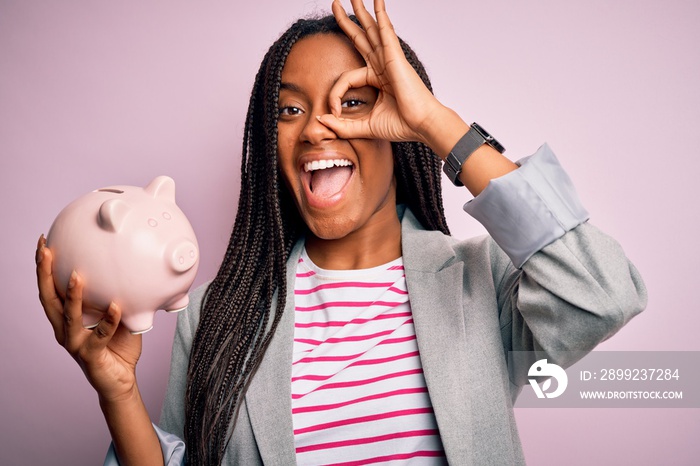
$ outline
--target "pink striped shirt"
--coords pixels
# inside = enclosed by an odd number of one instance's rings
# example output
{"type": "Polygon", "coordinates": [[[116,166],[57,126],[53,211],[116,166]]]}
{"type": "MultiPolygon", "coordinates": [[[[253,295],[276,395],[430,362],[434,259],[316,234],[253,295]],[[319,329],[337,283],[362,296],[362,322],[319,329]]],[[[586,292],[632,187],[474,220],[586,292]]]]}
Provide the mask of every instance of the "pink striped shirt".
{"type": "Polygon", "coordinates": [[[418,464],[446,464],[442,444],[423,375],[401,258],[379,267],[361,270],[323,270],[312,263],[304,250],[297,266],[295,293],[295,325],[292,376],[292,412],[298,465],[418,464]]]}

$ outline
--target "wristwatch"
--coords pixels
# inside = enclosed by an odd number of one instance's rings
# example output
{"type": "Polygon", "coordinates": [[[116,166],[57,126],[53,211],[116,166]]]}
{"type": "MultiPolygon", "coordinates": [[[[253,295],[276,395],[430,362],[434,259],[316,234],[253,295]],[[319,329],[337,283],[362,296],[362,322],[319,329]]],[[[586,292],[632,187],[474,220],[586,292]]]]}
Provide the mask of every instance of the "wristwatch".
{"type": "Polygon", "coordinates": [[[464,136],[460,139],[446,158],[443,167],[444,172],[455,186],[463,186],[463,184],[459,179],[459,175],[462,170],[462,166],[467,159],[483,144],[487,144],[502,154],[506,150],[502,145],[485,130],[475,122],[470,125],[470,128],[464,136]]]}

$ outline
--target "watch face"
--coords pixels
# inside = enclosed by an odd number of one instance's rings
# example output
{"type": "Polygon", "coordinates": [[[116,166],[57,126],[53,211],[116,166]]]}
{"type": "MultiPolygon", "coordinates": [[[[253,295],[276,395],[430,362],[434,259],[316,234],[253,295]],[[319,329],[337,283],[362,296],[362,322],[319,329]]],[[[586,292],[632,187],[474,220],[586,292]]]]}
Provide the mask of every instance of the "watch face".
{"type": "Polygon", "coordinates": [[[490,141],[495,139],[482,127],[478,124],[474,122],[471,126],[477,132],[487,141],[490,141]]]}
{"type": "Polygon", "coordinates": [[[485,130],[481,126],[474,122],[471,127],[479,133],[484,139],[486,143],[498,151],[498,152],[503,153],[505,149],[498,141],[485,130]]]}

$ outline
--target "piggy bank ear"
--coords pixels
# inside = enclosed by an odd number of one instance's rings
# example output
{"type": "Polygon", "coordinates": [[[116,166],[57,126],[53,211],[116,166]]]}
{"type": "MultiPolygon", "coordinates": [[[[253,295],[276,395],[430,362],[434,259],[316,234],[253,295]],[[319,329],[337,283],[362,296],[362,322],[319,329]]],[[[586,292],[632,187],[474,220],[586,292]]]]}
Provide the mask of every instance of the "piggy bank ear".
{"type": "Polygon", "coordinates": [[[124,221],[131,209],[129,205],[124,201],[116,198],[105,201],[100,207],[98,214],[98,224],[102,229],[113,232],[118,232],[124,223],[124,221]]]}
{"type": "Polygon", "coordinates": [[[149,184],[145,189],[145,191],[155,198],[164,198],[173,202],[175,202],[175,184],[173,179],[167,176],[159,176],[149,183],[149,184]]]}

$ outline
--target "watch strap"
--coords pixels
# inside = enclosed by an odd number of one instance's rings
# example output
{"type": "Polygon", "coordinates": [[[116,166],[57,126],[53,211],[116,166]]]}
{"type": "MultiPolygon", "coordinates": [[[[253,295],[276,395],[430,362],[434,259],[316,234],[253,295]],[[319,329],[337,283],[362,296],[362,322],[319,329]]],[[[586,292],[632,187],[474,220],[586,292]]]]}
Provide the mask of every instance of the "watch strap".
{"type": "Polygon", "coordinates": [[[461,173],[463,165],[470,156],[480,147],[485,143],[491,146],[499,152],[504,152],[504,147],[494,138],[479,125],[473,122],[466,134],[460,139],[446,158],[443,167],[444,172],[455,186],[463,186],[463,184],[459,179],[459,174],[461,173]]]}

